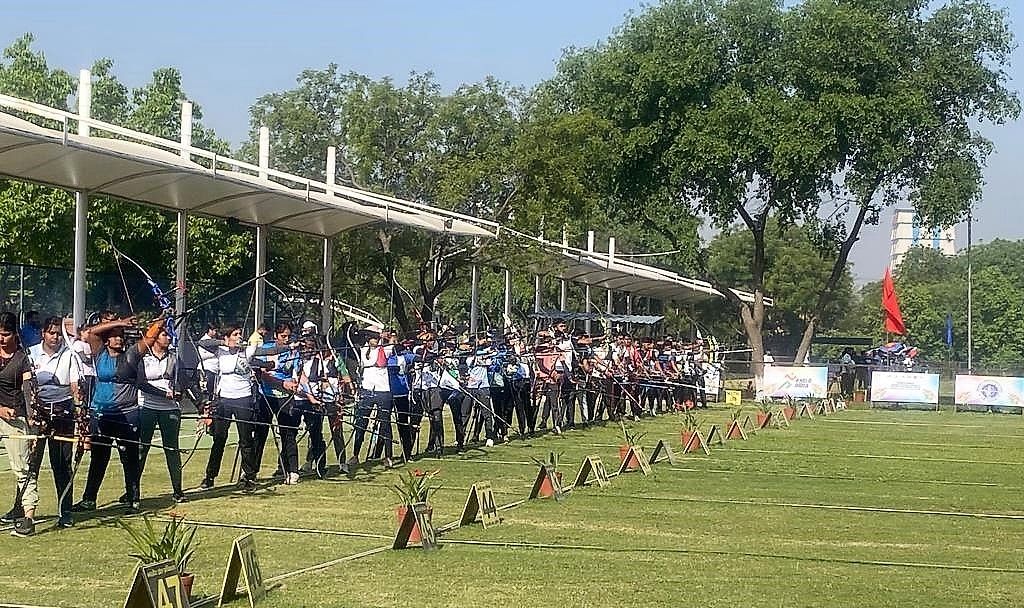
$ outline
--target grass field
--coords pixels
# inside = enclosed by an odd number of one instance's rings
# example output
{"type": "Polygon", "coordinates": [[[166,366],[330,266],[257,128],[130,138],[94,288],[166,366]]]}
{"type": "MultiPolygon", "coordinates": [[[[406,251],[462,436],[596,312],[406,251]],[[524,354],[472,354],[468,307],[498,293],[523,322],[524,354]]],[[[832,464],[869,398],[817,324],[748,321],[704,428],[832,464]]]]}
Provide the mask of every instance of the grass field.
{"type": "MultiPolygon", "coordinates": [[[[714,447],[711,456],[679,455],[676,466],[658,462],[649,478],[633,472],[613,479],[610,488],[591,486],[575,491],[560,502],[536,500],[502,511],[503,523],[485,530],[478,524],[445,533],[438,552],[388,550],[279,580],[261,605],[269,607],[356,606],[647,606],[688,604],[706,606],[1021,606],[1024,589],[1024,480],[1024,422],[1019,416],[864,410],[848,410],[714,447]]],[[[190,520],[244,526],[301,529],[306,531],[254,530],[264,577],[274,577],[390,544],[395,526],[395,497],[386,489],[398,473],[377,467],[346,477],[264,488],[251,497],[215,489],[176,509],[190,520]]],[[[112,526],[119,510],[112,508],[65,531],[51,530],[52,518],[33,539],[0,538],[0,604],[106,607],[122,605],[133,567],[124,533],[112,526]]],[[[410,467],[440,470],[441,490],[433,501],[435,525],[458,518],[472,482],[490,480],[500,505],[525,498],[537,469],[530,459],[559,450],[566,479],[572,479],[585,455],[597,454],[609,465],[617,460],[618,427],[610,425],[465,453],[442,461],[423,459],[410,467]]],[[[195,594],[208,596],[218,591],[231,542],[244,528],[201,526],[195,594]]],[[[679,418],[667,416],[638,423],[648,449],[661,438],[679,443],[679,418]]],[[[148,466],[143,491],[150,494],[167,489],[163,459],[156,455],[148,466]]],[[[100,500],[110,502],[123,490],[113,464],[100,500]]],[[[199,452],[186,469],[186,480],[197,484],[207,455],[199,452]]],[[[52,481],[47,473],[41,483],[44,516],[54,508],[52,481]]],[[[722,408],[702,414],[704,425],[726,423],[728,413],[722,408]]],[[[171,504],[160,498],[143,501],[148,509],[166,511],[171,504]]],[[[75,480],[83,485],[86,462],[75,480]]]]}

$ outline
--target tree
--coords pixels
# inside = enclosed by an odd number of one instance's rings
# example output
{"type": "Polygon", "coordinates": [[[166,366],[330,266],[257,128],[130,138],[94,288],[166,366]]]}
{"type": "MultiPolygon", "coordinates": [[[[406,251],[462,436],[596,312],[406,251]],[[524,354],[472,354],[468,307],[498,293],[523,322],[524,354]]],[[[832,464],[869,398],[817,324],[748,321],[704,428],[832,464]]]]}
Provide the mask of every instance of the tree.
{"type": "Polygon", "coordinates": [[[752,351],[755,377],[760,381],[762,363],[767,230],[770,216],[787,226],[816,204],[818,194],[829,184],[836,141],[814,99],[802,98],[796,90],[797,68],[789,59],[798,41],[792,37],[792,14],[773,1],[748,0],[729,2],[669,1],[631,18],[618,34],[596,48],[572,52],[561,62],[555,85],[562,95],[564,112],[594,112],[610,125],[606,137],[615,143],[619,153],[610,167],[608,203],[613,213],[638,219],[684,250],[688,246],[673,233],[671,218],[695,216],[720,229],[742,224],[752,239],[749,282],[754,302],[744,302],[707,266],[705,256],[695,256],[699,273],[713,283],[737,308],[752,351]]]}
{"type": "Polygon", "coordinates": [[[1020,115],[1019,98],[1007,88],[1006,68],[1014,44],[1006,13],[977,0],[956,1],[936,7],[923,0],[901,0],[897,2],[809,0],[798,7],[798,36],[806,42],[795,49],[801,77],[797,85],[807,96],[820,98],[839,140],[835,185],[829,192],[838,208],[831,220],[820,223],[822,238],[838,246],[832,274],[821,290],[801,342],[797,357],[806,352],[823,312],[835,294],[838,279],[865,224],[876,224],[881,209],[907,198],[926,226],[949,226],[963,219],[980,198],[983,164],[992,147],[975,129],[981,120],[999,124],[1020,115]]]}

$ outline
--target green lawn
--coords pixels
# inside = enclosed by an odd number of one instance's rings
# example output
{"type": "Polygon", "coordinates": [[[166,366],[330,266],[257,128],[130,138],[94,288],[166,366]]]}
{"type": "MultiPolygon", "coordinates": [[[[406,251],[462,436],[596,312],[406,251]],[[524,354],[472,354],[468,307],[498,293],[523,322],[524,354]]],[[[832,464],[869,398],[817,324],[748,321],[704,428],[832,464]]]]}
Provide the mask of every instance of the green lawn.
{"type": "MultiPolygon", "coordinates": [[[[706,606],[1005,606],[1019,604],[1024,570],[1024,482],[1018,473],[1024,462],[1024,421],[1020,416],[865,410],[849,410],[826,417],[794,421],[790,429],[762,431],[747,441],[712,447],[712,456],[679,455],[677,465],[659,462],[649,478],[635,472],[614,478],[609,488],[580,488],[560,502],[539,499],[502,511],[502,524],[485,530],[478,524],[446,532],[438,552],[389,550],[281,580],[262,604],[268,607],[341,606],[551,606],[656,606],[683,603],[706,606]]],[[[273,577],[389,544],[395,527],[395,497],[386,489],[398,473],[376,467],[352,477],[265,488],[252,497],[221,490],[199,496],[176,510],[193,521],[296,529],[292,531],[254,530],[264,576],[273,577]]],[[[0,538],[0,603],[70,606],[120,606],[134,565],[122,532],[114,527],[115,508],[61,532],[44,523],[34,539],[0,538]]],[[[525,498],[537,469],[530,458],[561,451],[565,477],[571,479],[584,456],[597,453],[609,466],[617,460],[618,427],[610,425],[465,453],[439,461],[426,458],[409,466],[440,471],[441,490],[433,501],[436,525],[457,519],[472,482],[490,480],[500,505],[525,498]]],[[[196,564],[198,596],[217,592],[232,539],[246,530],[203,525],[196,564]]],[[[648,450],[661,438],[679,444],[679,418],[667,416],[638,423],[648,450]]],[[[167,488],[161,456],[151,458],[143,488],[150,494],[167,488]]],[[[121,492],[118,468],[113,464],[100,501],[110,502],[121,492]]],[[[186,479],[197,484],[207,455],[201,451],[188,465],[186,479]]],[[[53,510],[52,481],[47,473],[41,481],[44,515],[53,510]]],[[[726,409],[701,414],[705,425],[726,423],[726,409]]],[[[145,500],[148,509],[167,510],[167,499],[145,500]]],[[[77,486],[84,484],[86,461],[77,473],[77,486]]],[[[267,454],[266,471],[277,454],[267,454]]]]}

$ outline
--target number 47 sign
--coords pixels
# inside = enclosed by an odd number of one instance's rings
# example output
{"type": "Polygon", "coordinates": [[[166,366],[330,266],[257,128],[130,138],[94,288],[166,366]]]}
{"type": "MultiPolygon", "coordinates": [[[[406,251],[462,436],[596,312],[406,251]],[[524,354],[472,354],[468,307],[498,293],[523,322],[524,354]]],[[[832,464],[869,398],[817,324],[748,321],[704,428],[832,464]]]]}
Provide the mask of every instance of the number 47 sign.
{"type": "Polygon", "coordinates": [[[175,563],[170,560],[151,564],[137,566],[124,608],[190,608],[189,600],[182,588],[179,574],[175,563]]]}

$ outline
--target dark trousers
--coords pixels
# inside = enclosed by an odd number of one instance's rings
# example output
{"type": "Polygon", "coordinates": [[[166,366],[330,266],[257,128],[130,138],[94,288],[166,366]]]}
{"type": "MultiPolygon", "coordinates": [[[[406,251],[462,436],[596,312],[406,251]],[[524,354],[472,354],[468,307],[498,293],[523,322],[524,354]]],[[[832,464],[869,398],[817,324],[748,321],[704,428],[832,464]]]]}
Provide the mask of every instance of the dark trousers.
{"type": "Polygon", "coordinates": [[[230,425],[234,421],[238,436],[238,449],[241,462],[242,476],[249,480],[255,480],[258,472],[258,463],[255,452],[256,426],[252,424],[255,414],[253,396],[234,399],[220,397],[215,405],[212,429],[213,443],[206,469],[206,478],[212,480],[216,478],[219,472],[230,425]]]}
{"type": "MultiPolygon", "coordinates": [[[[535,410],[532,399],[532,382],[528,379],[514,379],[511,381],[510,402],[511,406],[515,413],[518,428],[520,435],[525,435],[527,431],[532,432],[535,430],[535,415],[531,418],[528,413],[535,410]]],[[[511,414],[505,419],[511,422],[511,414]]]]}
{"type": "Polygon", "coordinates": [[[507,385],[512,381],[506,378],[504,386],[490,388],[490,396],[496,416],[495,417],[495,429],[494,433],[496,438],[506,438],[511,431],[509,427],[511,423],[513,412],[513,408],[511,396],[511,387],[507,385]]]}
{"type": "Polygon", "coordinates": [[[446,401],[452,416],[456,435],[456,442],[459,449],[464,448],[466,441],[466,429],[472,410],[472,401],[466,399],[462,391],[457,391],[451,390],[448,394],[446,401]]]}
{"type": "Polygon", "coordinates": [[[419,427],[423,416],[423,407],[418,399],[413,399],[408,395],[392,397],[396,416],[397,429],[404,456],[408,460],[413,454],[415,441],[419,431],[419,427]]]}
{"type": "Polygon", "coordinates": [[[149,450],[149,445],[152,441],[155,429],[159,427],[162,444],[173,493],[177,495],[182,494],[182,476],[181,455],[179,449],[179,436],[181,424],[181,410],[174,410],[160,411],[141,408],[140,413],[140,440],[142,444],[140,448],[139,475],[140,479],[144,470],[149,450]]]}
{"type": "MultiPolygon", "coordinates": [[[[45,443],[45,447],[49,449],[49,462],[53,474],[57,496],[62,497],[61,502],[58,506],[60,516],[69,513],[72,505],[73,484],[72,465],[75,448],[75,444],[70,441],[62,441],[56,437],[72,439],[76,436],[75,422],[73,410],[74,406],[73,401],[69,400],[53,404],[41,404],[50,430],[52,434],[45,443]]],[[[38,464],[33,468],[34,472],[38,477],[39,467],[41,460],[41,454],[32,460],[38,464]]],[[[40,449],[44,444],[40,443],[40,449]]]]}
{"type": "Polygon", "coordinates": [[[382,450],[388,459],[393,455],[392,444],[391,413],[393,403],[391,392],[363,391],[357,406],[355,422],[355,428],[353,444],[353,455],[356,456],[360,453],[366,432],[369,431],[376,436],[382,450]],[[373,429],[368,428],[370,415],[375,407],[377,411],[376,422],[373,429]]]}
{"type": "Polygon", "coordinates": [[[105,476],[110,458],[112,445],[116,445],[122,466],[125,485],[125,493],[130,501],[137,501],[139,497],[139,409],[135,408],[126,412],[106,412],[95,415],[91,438],[91,457],[86,486],[83,495],[84,500],[95,501],[105,476]]]}
{"type": "Polygon", "coordinates": [[[479,441],[479,434],[482,428],[485,433],[485,438],[493,440],[495,438],[494,433],[494,428],[493,405],[490,401],[490,388],[471,388],[466,391],[463,404],[463,412],[468,411],[468,408],[475,408],[476,415],[473,418],[473,441],[479,441]]]}
{"type": "Polygon", "coordinates": [[[425,405],[430,426],[428,440],[426,449],[428,452],[441,451],[444,445],[444,434],[443,411],[444,405],[450,392],[448,389],[443,389],[436,387],[424,389],[424,397],[425,405]]]}
{"type": "Polygon", "coordinates": [[[345,437],[344,410],[343,404],[339,401],[325,404],[326,416],[329,423],[331,441],[339,463],[345,463],[346,446],[345,437]]]}
{"type": "Polygon", "coordinates": [[[269,401],[277,421],[280,438],[280,467],[285,474],[292,473],[298,473],[299,469],[298,440],[298,432],[299,426],[302,421],[302,409],[296,405],[293,399],[289,398],[280,399],[268,398],[275,400],[269,401]]]}
{"type": "Polygon", "coordinates": [[[575,383],[569,377],[562,379],[560,400],[564,426],[571,427],[575,425],[575,416],[576,404],[579,393],[575,383]]]}
{"type": "Polygon", "coordinates": [[[313,466],[315,471],[322,471],[327,467],[326,455],[327,447],[323,432],[324,412],[318,409],[309,402],[296,401],[296,408],[300,410],[302,420],[308,435],[308,446],[305,461],[313,466]]]}
{"type": "Polygon", "coordinates": [[[561,428],[563,421],[562,405],[561,401],[562,389],[561,381],[557,383],[549,383],[541,385],[541,394],[544,399],[543,413],[542,418],[541,425],[545,426],[549,416],[551,417],[553,426],[561,428]]]}
{"type": "Polygon", "coordinates": [[[279,408],[281,400],[275,397],[266,397],[258,393],[255,398],[254,411],[251,421],[257,424],[252,425],[254,441],[254,450],[257,474],[262,464],[265,447],[268,437],[272,429],[273,417],[273,412],[279,408]]]}

